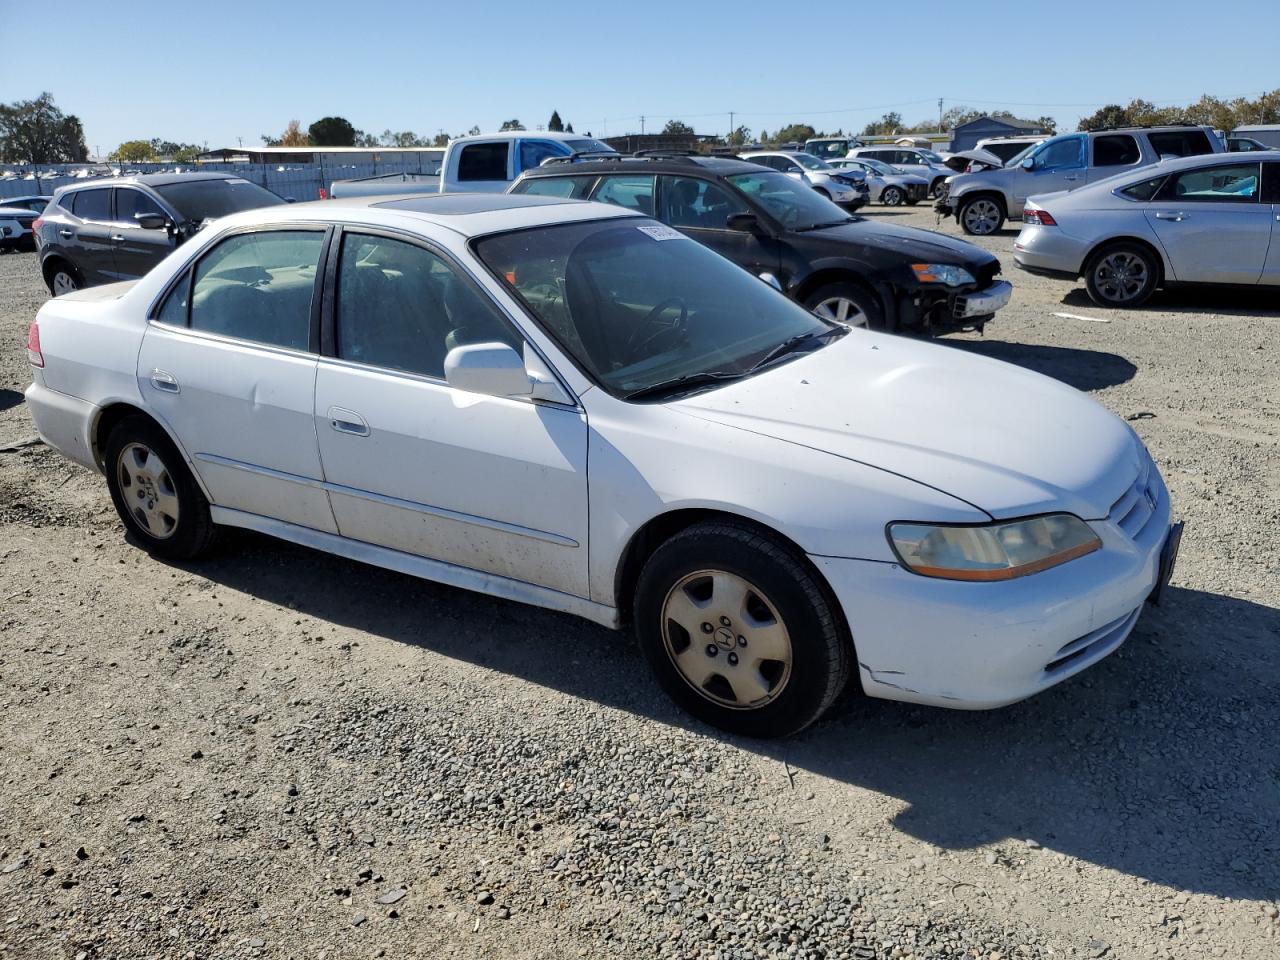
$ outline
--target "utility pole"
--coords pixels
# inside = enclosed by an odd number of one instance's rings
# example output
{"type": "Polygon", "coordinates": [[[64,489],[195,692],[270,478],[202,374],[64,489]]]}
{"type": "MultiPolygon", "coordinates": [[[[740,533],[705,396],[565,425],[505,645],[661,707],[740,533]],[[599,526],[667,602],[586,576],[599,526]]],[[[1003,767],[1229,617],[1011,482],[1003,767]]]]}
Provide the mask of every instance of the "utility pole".
{"type": "Polygon", "coordinates": [[[641,114],[640,118],[641,126],[641,135],[643,136],[645,132],[645,116],[641,114]]]}
{"type": "Polygon", "coordinates": [[[734,121],[735,111],[729,111],[729,135],[726,139],[726,142],[730,142],[735,130],[734,121]]]}
{"type": "Polygon", "coordinates": [[[939,120],[938,127],[940,133],[942,129],[943,119],[943,98],[938,98],[938,110],[939,120]]]}
{"type": "Polygon", "coordinates": [[[243,146],[243,139],[241,136],[237,136],[237,139],[239,147],[242,148],[243,146]]]}

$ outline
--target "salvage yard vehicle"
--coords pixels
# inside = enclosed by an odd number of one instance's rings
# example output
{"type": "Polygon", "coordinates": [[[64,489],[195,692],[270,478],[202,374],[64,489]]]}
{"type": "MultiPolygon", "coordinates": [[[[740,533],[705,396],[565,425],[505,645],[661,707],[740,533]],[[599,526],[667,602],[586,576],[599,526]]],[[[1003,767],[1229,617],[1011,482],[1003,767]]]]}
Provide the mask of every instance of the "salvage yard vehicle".
{"type": "Polygon", "coordinates": [[[36,245],[33,225],[52,197],[35,195],[17,197],[0,200],[0,249],[35,249],[36,245]]]}
{"type": "Polygon", "coordinates": [[[570,158],[619,155],[612,147],[594,138],[572,133],[518,131],[456,138],[448,142],[436,189],[440,192],[503,192],[524,171],[537,168],[550,158],[570,158]]]}
{"type": "Polygon", "coordinates": [[[1136,307],[1146,302],[1161,285],[1210,284],[1280,287],[1280,151],[1220,154],[1166,161],[1126,177],[1115,178],[1071,192],[1030,198],[1023,211],[1024,226],[1014,245],[1017,265],[1030,272],[1073,279],[1084,276],[1090,299],[1105,307],[1136,307]]]}
{"type": "Polygon", "coordinates": [[[810,186],[819,194],[850,212],[855,212],[869,201],[869,189],[865,182],[865,173],[851,171],[843,172],[811,154],[789,151],[765,151],[740,154],[738,158],[776,170],[810,186]]]}
{"type": "Polygon", "coordinates": [[[770,283],[802,305],[842,324],[903,333],[932,334],[961,329],[980,329],[1011,299],[1011,284],[996,279],[1001,266],[994,256],[971,243],[932,232],[853,217],[803,184],[785,174],[736,159],[675,155],[551,165],[524,174],[511,192],[606,201],[651,216],[697,240],[770,283]]]}
{"type": "Polygon", "coordinates": [[[634,629],[662,686],[695,717],[753,737],[791,734],[822,715],[854,671],[868,695],[942,706],[985,709],[1031,696],[1094,664],[1124,642],[1148,599],[1167,579],[1178,540],[1161,474],[1132,429],[1090,398],[1053,379],[966,352],[828,323],[673,228],[616,206],[533,196],[442,196],[319,202],[223,217],[141,280],[69,293],[44,304],[30,330],[28,407],[42,439],[75,461],[102,472],[129,537],[159,557],[191,559],[207,552],[221,526],[241,527],[419,577],[634,629]]]}
{"type": "Polygon", "coordinates": [[[829,161],[830,165],[837,169],[862,171],[866,177],[870,201],[890,206],[908,205],[913,206],[926,198],[929,187],[929,181],[913,174],[906,174],[889,165],[870,158],[856,159],[843,158],[829,161]]]}
{"type": "Polygon", "coordinates": [[[954,216],[966,233],[983,237],[999,230],[1007,219],[1020,219],[1027,197],[1078,188],[1095,181],[1172,158],[1224,152],[1224,145],[1211,128],[1180,125],[1174,126],[1119,128],[1054,136],[1011,159],[1004,168],[953,176],[935,206],[940,216],[954,216]]]}
{"type": "Polygon", "coordinates": [[[242,211],[285,203],[281,197],[245,179],[222,173],[174,173],[141,175],[86,182],[57,190],[50,205],[35,223],[42,274],[49,289],[56,296],[82,288],[140,277],[200,229],[209,220],[242,211]]]}
{"type": "Polygon", "coordinates": [[[831,161],[838,158],[844,158],[851,150],[863,145],[862,141],[855,137],[837,136],[833,137],[812,138],[805,141],[803,148],[805,152],[824,160],[831,161]]]}
{"type": "Polygon", "coordinates": [[[903,172],[923,177],[929,184],[929,195],[934,196],[938,194],[946,180],[954,173],[946,164],[946,159],[932,150],[919,148],[889,145],[878,145],[851,149],[847,155],[850,159],[860,159],[869,158],[890,164],[903,172]]]}

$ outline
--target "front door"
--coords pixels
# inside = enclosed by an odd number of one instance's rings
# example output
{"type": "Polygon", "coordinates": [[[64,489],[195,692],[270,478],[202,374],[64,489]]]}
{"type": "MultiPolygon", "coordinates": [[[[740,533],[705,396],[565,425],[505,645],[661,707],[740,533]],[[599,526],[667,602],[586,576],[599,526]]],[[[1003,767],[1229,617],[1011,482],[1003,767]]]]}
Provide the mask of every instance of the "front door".
{"type": "Polygon", "coordinates": [[[773,238],[760,233],[727,229],[727,221],[730,215],[752,213],[743,201],[726,189],[712,182],[696,178],[666,175],[660,178],[659,220],[677,229],[758,276],[765,274],[776,275],[779,269],[778,243],[773,238]]]}
{"type": "Polygon", "coordinates": [[[340,534],[346,537],[582,596],[587,596],[587,430],[584,414],[574,407],[465,393],[451,388],[444,380],[444,358],[450,349],[463,344],[500,341],[522,351],[525,343],[478,286],[447,256],[418,242],[388,234],[345,231],[335,271],[332,324],[316,380],[314,433],[318,435],[325,476],[340,534]]]}
{"type": "Polygon", "coordinates": [[[1260,165],[1256,163],[1228,163],[1189,170],[1171,176],[1146,209],[1146,217],[1166,253],[1177,281],[1241,284],[1258,284],[1267,259],[1274,220],[1271,206],[1260,202],[1260,165]]]}
{"type": "Polygon", "coordinates": [[[313,350],[318,267],[328,231],[321,225],[315,229],[261,230],[233,235],[210,248],[174,288],[144,336],[138,363],[138,385],[149,406],[168,424],[191,459],[214,504],[329,532],[336,532],[323,481],[312,413],[317,361],[313,350]]]}
{"type": "Polygon", "coordinates": [[[1029,170],[1020,166],[1014,169],[1014,198],[1019,205],[1029,197],[1064,190],[1072,190],[1084,185],[1086,172],[1086,138],[1082,135],[1062,138],[1047,142],[1029,157],[1034,165],[1029,170]]]}
{"type": "Polygon", "coordinates": [[[170,230],[163,227],[156,229],[143,229],[137,221],[136,216],[142,214],[163,216],[172,220],[152,197],[135,188],[118,187],[114,189],[115,257],[116,270],[122,279],[141,277],[176,247],[170,230]]]}

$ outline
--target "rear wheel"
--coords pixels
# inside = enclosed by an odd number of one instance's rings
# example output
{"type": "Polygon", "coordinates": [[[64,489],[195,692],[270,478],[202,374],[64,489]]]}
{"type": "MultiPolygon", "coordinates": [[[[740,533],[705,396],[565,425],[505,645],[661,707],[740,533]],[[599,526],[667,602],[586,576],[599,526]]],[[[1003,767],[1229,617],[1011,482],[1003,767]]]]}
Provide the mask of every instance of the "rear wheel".
{"type": "Polygon", "coordinates": [[[172,559],[192,559],[207,551],[212,544],[216,529],[210,517],[209,504],[190,473],[179,451],[162,429],[145,416],[129,416],[111,430],[104,449],[107,480],[113,503],[126,527],[148,552],[172,559]]]}
{"type": "Polygon", "coordinates": [[[805,299],[806,308],[824,319],[853,327],[879,330],[884,329],[884,315],[878,298],[868,290],[852,282],[841,282],[821,286],[805,299]]]}
{"type": "Polygon", "coordinates": [[[57,296],[80,289],[83,283],[78,272],[70,264],[60,261],[49,270],[47,277],[48,286],[52,295],[57,296]]]}
{"type": "Polygon", "coordinates": [[[894,186],[886,186],[882,192],[880,197],[881,203],[887,206],[897,206],[903,204],[905,200],[905,193],[900,187],[894,186]]]}
{"type": "Polygon", "coordinates": [[[960,210],[959,217],[963,231],[969,235],[988,236],[998,231],[1003,224],[1005,217],[1003,209],[995,199],[988,197],[977,197],[963,201],[960,210]]]}
{"type": "Polygon", "coordinates": [[[1091,300],[1100,306],[1127,308],[1137,307],[1146,302],[1154,293],[1159,281],[1159,265],[1154,255],[1142,245],[1130,243],[1118,243],[1100,250],[1090,261],[1086,271],[1086,285],[1091,300]]]}
{"type": "Polygon", "coordinates": [[[789,736],[813,722],[830,706],[846,682],[852,660],[850,644],[827,592],[795,551],[769,535],[731,522],[712,522],[693,526],[661,545],[645,565],[638,583],[635,606],[637,633],[649,663],[664,690],[689,713],[726,731],[758,737],[789,736]]]}

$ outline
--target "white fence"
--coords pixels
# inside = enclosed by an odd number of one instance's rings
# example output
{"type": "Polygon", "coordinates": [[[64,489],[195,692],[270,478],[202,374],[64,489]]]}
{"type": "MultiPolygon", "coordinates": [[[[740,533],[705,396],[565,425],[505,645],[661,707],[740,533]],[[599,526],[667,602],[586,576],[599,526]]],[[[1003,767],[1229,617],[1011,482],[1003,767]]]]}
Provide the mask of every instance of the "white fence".
{"type": "Polygon", "coordinates": [[[225,172],[251,181],[283,197],[301,201],[319,199],[322,187],[328,194],[333,181],[397,173],[433,174],[439,171],[439,160],[421,154],[419,159],[406,158],[392,162],[350,164],[334,163],[299,164],[208,163],[196,165],[160,164],[41,165],[37,170],[27,165],[5,166],[5,170],[15,173],[16,177],[0,179],[0,204],[6,198],[30,195],[50,195],[59,187],[92,179],[136,174],[205,171],[225,172]]]}

